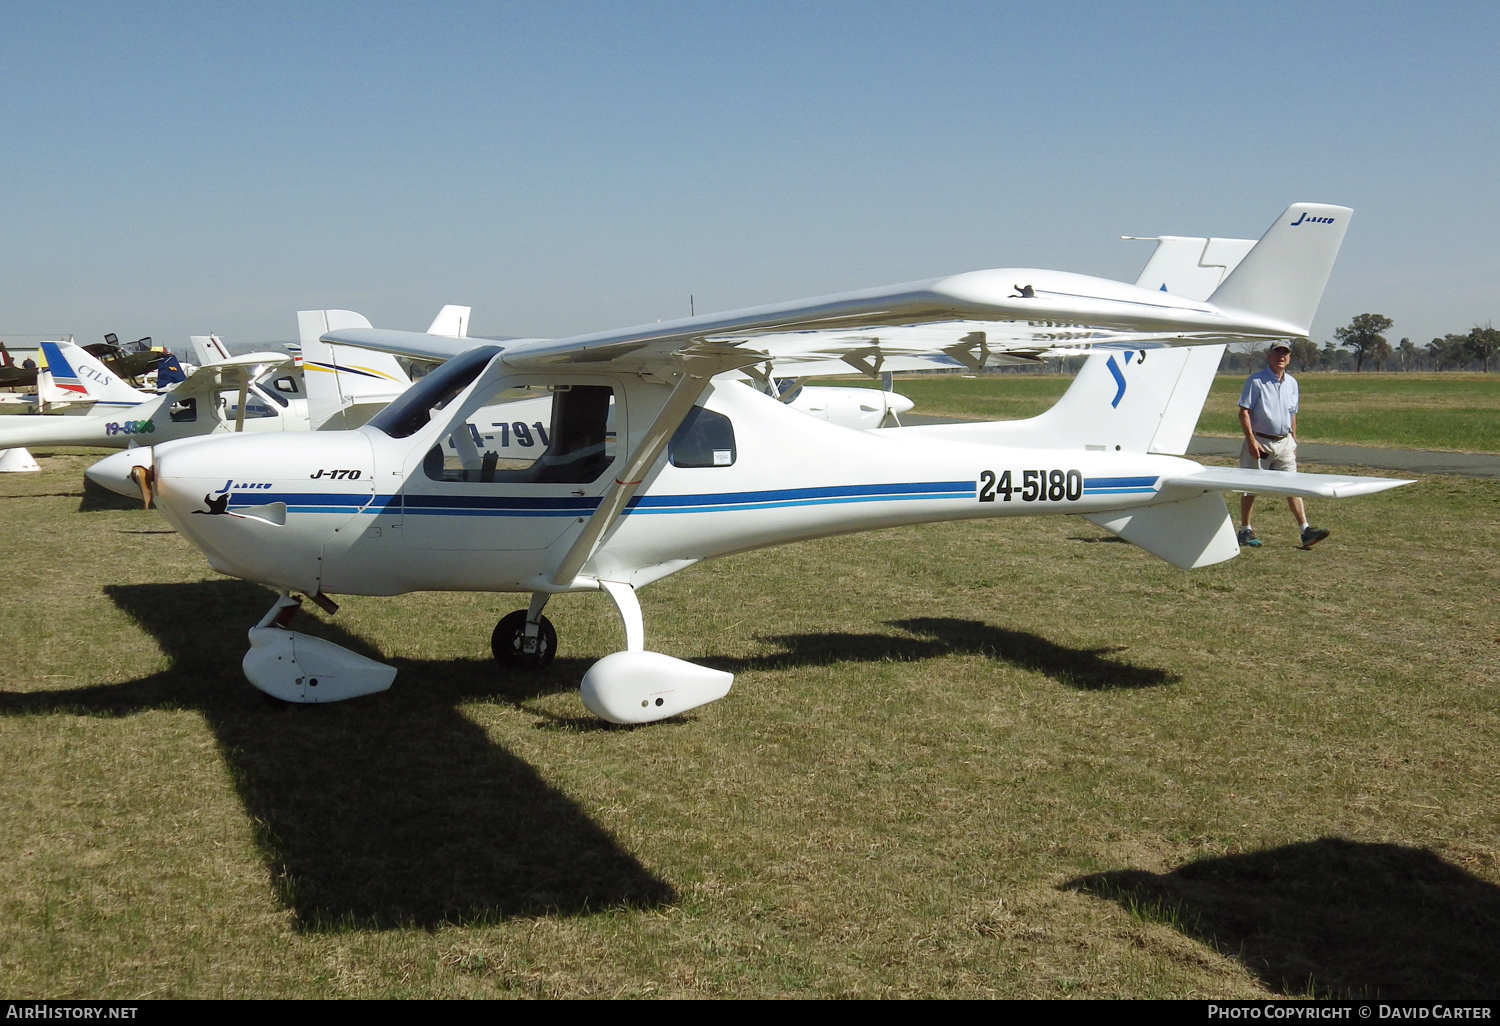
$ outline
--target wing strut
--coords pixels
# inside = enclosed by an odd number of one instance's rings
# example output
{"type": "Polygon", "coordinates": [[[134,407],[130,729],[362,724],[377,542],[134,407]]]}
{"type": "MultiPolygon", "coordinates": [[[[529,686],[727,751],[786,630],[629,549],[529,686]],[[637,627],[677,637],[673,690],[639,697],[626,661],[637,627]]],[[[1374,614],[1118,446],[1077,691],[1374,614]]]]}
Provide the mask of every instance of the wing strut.
{"type": "Polygon", "coordinates": [[[752,360],[744,354],[690,353],[681,358],[681,374],[666,401],[626,463],[623,471],[610,487],[551,578],[552,584],[562,587],[570,584],[597,550],[606,532],[629,502],[673,434],[706,387],[713,376],[726,370],[744,366],[752,360]]]}

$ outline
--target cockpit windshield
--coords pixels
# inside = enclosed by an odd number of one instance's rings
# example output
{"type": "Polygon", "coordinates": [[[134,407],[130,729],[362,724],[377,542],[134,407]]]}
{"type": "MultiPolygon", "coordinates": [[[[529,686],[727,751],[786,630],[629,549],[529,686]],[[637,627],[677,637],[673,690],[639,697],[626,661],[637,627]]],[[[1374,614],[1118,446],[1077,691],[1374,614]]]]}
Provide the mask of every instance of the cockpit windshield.
{"type": "Polygon", "coordinates": [[[432,410],[443,408],[474,381],[479,374],[502,349],[497,346],[481,346],[454,357],[414,385],[368,422],[393,438],[408,437],[430,422],[432,410]]]}

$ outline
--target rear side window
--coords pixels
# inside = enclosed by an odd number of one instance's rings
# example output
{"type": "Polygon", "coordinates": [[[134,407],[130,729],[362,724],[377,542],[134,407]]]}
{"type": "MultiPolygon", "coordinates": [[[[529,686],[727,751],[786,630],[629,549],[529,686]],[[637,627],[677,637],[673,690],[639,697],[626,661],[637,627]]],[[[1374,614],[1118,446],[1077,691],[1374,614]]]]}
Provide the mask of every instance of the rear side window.
{"type": "Polygon", "coordinates": [[[734,465],[737,455],[732,422],[724,415],[696,406],[687,415],[669,442],[669,459],[673,466],[684,468],[722,467],[734,465]]]}

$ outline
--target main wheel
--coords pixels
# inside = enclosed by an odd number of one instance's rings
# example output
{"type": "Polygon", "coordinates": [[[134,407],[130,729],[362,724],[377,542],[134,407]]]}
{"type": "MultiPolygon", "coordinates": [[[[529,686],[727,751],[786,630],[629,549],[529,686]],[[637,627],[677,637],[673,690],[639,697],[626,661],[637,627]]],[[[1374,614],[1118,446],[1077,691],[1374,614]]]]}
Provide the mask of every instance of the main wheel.
{"type": "Polygon", "coordinates": [[[529,650],[525,634],[527,610],[517,610],[500,619],[492,634],[492,652],[497,662],[503,666],[530,669],[542,669],[551,662],[555,654],[557,639],[555,628],[544,615],[539,622],[539,631],[529,650]]]}

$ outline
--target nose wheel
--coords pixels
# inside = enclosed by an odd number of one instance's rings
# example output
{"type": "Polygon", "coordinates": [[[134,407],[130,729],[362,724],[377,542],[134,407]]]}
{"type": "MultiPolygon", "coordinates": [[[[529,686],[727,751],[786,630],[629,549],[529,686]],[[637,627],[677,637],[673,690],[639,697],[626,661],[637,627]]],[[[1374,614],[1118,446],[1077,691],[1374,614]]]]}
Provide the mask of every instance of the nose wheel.
{"type": "Polygon", "coordinates": [[[528,610],[517,610],[500,619],[492,634],[492,653],[500,666],[527,669],[540,669],[549,665],[555,654],[557,638],[553,624],[544,616],[540,616],[528,632],[528,610]]]}

